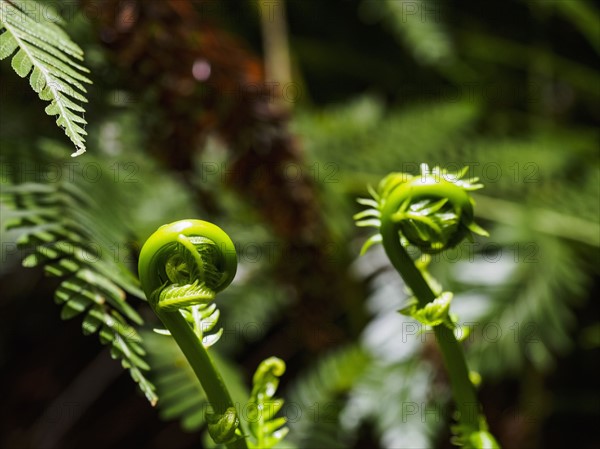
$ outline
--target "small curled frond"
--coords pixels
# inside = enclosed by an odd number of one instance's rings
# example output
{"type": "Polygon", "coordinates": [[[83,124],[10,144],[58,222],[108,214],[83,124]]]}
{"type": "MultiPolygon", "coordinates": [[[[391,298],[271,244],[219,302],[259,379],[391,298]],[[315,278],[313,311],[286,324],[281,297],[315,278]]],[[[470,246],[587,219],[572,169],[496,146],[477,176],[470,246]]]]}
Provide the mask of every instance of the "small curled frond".
{"type": "Polygon", "coordinates": [[[217,293],[225,288],[233,281],[237,268],[237,257],[234,244],[226,233],[214,224],[205,221],[189,219],[176,222],[162,226],[147,240],[141,251],[139,263],[139,272],[141,284],[151,305],[155,310],[172,311],[211,302],[217,293]]]}
{"type": "MultiPolygon", "coordinates": [[[[354,216],[358,227],[370,226],[380,229],[387,228],[399,233],[403,246],[412,244],[425,253],[436,253],[455,246],[466,238],[472,238],[472,233],[488,236],[487,232],[474,223],[473,201],[468,192],[481,188],[477,178],[463,179],[469,167],[455,173],[435,167],[431,169],[425,164],[421,164],[421,174],[415,176],[404,173],[391,173],[380,182],[377,191],[369,189],[372,199],[359,199],[359,203],[370,207],[354,216]]],[[[382,232],[370,238],[362,248],[363,254],[372,244],[384,241],[382,232]]]]}
{"type": "Polygon", "coordinates": [[[279,378],[284,374],[286,366],[284,361],[276,357],[271,357],[261,362],[253,377],[253,389],[248,404],[248,413],[249,429],[255,441],[249,440],[249,448],[272,448],[286,436],[289,430],[285,425],[286,417],[275,417],[285,403],[282,399],[274,397],[279,384],[279,378]]]}

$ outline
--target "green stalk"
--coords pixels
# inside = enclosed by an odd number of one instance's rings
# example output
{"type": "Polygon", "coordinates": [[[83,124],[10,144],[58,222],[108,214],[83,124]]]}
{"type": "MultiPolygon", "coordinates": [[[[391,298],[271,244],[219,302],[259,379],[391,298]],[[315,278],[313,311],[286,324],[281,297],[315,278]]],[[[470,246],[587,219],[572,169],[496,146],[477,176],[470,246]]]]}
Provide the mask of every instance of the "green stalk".
{"type": "MultiPolygon", "coordinates": [[[[235,407],[230,394],[220,374],[216,368],[210,356],[200,340],[194,333],[192,329],[178,310],[170,312],[162,311],[156,308],[156,313],[177,343],[191,366],[202,386],[213,409],[216,414],[225,414],[228,408],[235,407]]],[[[241,438],[233,442],[225,445],[230,449],[247,449],[246,438],[241,438]]],[[[245,436],[245,434],[240,419],[240,429],[245,436]]]]}
{"type": "MultiPolygon", "coordinates": [[[[433,328],[448,372],[455,402],[460,415],[460,422],[476,431],[481,430],[478,416],[479,406],[474,386],[470,380],[464,353],[452,330],[441,324],[433,328]]],[[[398,272],[419,301],[420,308],[435,300],[436,296],[421,273],[401,243],[399,234],[393,223],[389,220],[382,220],[380,231],[382,236],[384,249],[393,266],[398,272]]]]}

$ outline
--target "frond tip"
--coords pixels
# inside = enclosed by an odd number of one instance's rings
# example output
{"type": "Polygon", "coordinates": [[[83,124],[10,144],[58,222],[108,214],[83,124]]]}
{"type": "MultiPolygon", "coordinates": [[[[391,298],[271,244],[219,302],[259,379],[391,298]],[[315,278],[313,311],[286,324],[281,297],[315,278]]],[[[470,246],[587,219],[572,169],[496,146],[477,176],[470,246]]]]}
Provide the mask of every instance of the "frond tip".
{"type": "Polygon", "coordinates": [[[255,438],[248,441],[249,447],[257,449],[262,448],[272,448],[286,436],[289,430],[285,425],[286,417],[275,417],[284,404],[283,400],[274,397],[279,384],[279,378],[284,374],[286,366],[284,361],[276,357],[271,357],[261,362],[253,377],[253,387],[250,399],[248,403],[248,418],[251,435],[255,438]]]}
{"type": "MultiPolygon", "coordinates": [[[[33,0],[28,0],[26,6],[21,2],[0,0],[0,61],[14,54],[11,61],[12,69],[22,78],[29,76],[31,88],[38,94],[39,98],[51,102],[44,110],[48,115],[57,116],[56,124],[62,128],[76,147],[73,157],[85,152],[85,137],[87,133],[84,128],[87,123],[83,116],[85,110],[78,102],[87,102],[85,85],[92,81],[81,73],[89,73],[88,69],[76,62],[83,60],[83,52],[56,23],[49,21],[40,21],[44,14],[35,14],[47,9],[47,5],[42,5],[33,0]]],[[[57,17],[55,13],[51,17],[57,17]]]]}

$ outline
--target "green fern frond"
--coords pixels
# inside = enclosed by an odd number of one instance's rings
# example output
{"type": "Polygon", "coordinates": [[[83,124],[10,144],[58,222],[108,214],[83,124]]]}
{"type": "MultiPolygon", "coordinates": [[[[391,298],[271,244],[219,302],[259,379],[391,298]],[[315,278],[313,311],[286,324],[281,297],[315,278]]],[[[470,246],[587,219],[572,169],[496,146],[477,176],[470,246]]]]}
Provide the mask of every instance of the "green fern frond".
{"type": "Polygon", "coordinates": [[[418,62],[434,65],[438,65],[451,59],[455,55],[451,37],[445,28],[441,18],[445,14],[441,10],[441,2],[432,3],[422,0],[385,0],[376,2],[365,0],[361,6],[361,12],[371,18],[382,21],[404,44],[411,51],[418,62]]]}
{"type": "MultiPolygon", "coordinates": [[[[464,318],[473,328],[467,340],[468,355],[471,367],[486,377],[496,377],[508,374],[517,374],[527,365],[532,365],[541,371],[552,367],[557,356],[566,352],[573,345],[571,331],[576,321],[573,309],[586,297],[589,277],[579,264],[573,262],[577,258],[568,244],[558,239],[537,234],[529,242],[525,234],[520,238],[510,229],[503,227],[495,231],[493,235],[504,236],[497,243],[498,253],[486,254],[485,260],[478,259],[475,264],[466,262],[455,264],[452,275],[467,288],[475,287],[484,294],[476,300],[484,307],[481,315],[464,318]],[[486,285],[478,285],[467,277],[486,270],[493,270],[498,275],[489,277],[486,285]]],[[[455,301],[457,315],[462,318],[461,307],[468,308],[468,302],[459,295],[455,301]]]]}
{"type": "Polygon", "coordinates": [[[88,189],[96,195],[84,194],[82,186],[76,184],[78,177],[72,182],[66,180],[53,184],[34,183],[4,184],[1,193],[2,203],[6,208],[3,219],[4,228],[17,231],[16,244],[23,252],[28,252],[22,263],[26,267],[43,266],[47,275],[62,278],[55,292],[54,301],[61,306],[61,318],[67,320],[82,314],[83,318],[82,328],[85,335],[98,333],[102,343],[111,346],[111,357],[121,360],[122,366],[130,371],[131,376],[151,403],[155,405],[157,398],[154,387],[143,372],[149,370],[141,340],[133,325],[141,325],[144,321],[126,300],[126,293],[143,298],[137,279],[122,262],[129,256],[122,247],[119,254],[115,253],[115,243],[123,238],[123,228],[111,213],[99,194],[104,189],[88,189]]]}
{"type": "Polygon", "coordinates": [[[449,399],[447,387],[433,383],[433,369],[425,362],[417,358],[400,362],[391,364],[381,360],[374,360],[357,381],[350,392],[347,403],[341,413],[341,423],[347,432],[358,432],[359,428],[367,422],[373,423],[375,433],[379,438],[381,447],[431,447],[437,433],[446,422],[446,406],[449,399]]]}
{"type": "Polygon", "coordinates": [[[29,76],[31,88],[39,95],[40,99],[51,102],[44,110],[50,116],[58,115],[56,124],[63,129],[77,149],[71,156],[76,156],[85,152],[86,121],[83,117],[85,110],[78,102],[87,102],[85,95],[87,91],[84,85],[92,81],[81,73],[89,73],[88,69],[76,62],[83,60],[83,52],[56,23],[47,20],[43,21],[47,7],[32,0],[26,2],[11,0],[0,0],[0,60],[13,55],[11,64],[15,72],[22,78],[29,76]]]}
{"type": "Polygon", "coordinates": [[[480,112],[478,105],[473,102],[464,101],[409,105],[401,110],[385,111],[382,103],[373,97],[364,97],[346,104],[328,108],[318,113],[299,115],[295,122],[299,133],[306,136],[305,142],[307,151],[317,160],[322,162],[335,161],[340,179],[355,192],[362,192],[365,184],[376,182],[392,169],[417,174],[421,161],[427,161],[432,166],[438,165],[442,167],[456,169],[474,160],[462,157],[460,144],[467,144],[471,129],[480,112]],[[365,175],[377,175],[372,178],[365,175]],[[346,156],[352,154],[351,159],[346,156]]]}
{"type": "Polygon", "coordinates": [[[290,419],[290,441],[301,447],[340,448],[349,447],[349,443],[352,439],[351,432],[343,431],[339,425],[339,414],[345,403],[344,397],[350,392],[368,367],[372,357],[358,346],[349,346],[337,350],[324,356],[306,373],[295,383],[289,395],[288,409],[284,416],[292,417],[301,415],[302,419],[294,420],[290,419]]]}

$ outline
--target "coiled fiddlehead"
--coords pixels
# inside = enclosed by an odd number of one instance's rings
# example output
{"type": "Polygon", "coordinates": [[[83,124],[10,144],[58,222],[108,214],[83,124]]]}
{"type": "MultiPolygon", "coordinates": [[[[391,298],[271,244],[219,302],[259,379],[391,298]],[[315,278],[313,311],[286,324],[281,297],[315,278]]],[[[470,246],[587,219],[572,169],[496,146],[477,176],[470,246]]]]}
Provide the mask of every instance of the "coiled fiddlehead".
{"type": "Polygon", "coordinates": [[[471,382],[463,351],[452,330],[453,323],[448,313],[453,293],[443,292],[426,270],[429,255],[457,246],[465,238],[472,238],[472,234],[489,235],[474,222],[473,201],[467,192],[483,187],[476,178],[464,180],[467,168],[455,174],[438,168],[431,169],[425,164],[421,164],[421,175],[415,176],[404,173],[393,173],[381,180],[377,192],[369,188],[373,199],[358,199],[360,203],[371,207],[355,215],[358,226],[371,226],[378,229],[379,233],[369,238],[363,246],[362,253],[375,243],[382,243],[389,259],[414,295],[402,312],[433,328],[448,372],[458,411],[462,440],[472,442],[479,447],[498,447],[492,436],[488,433],[485,418],[481,415],[474,387],[471,382]],[[415,263],[406,250],[409,245],[417,247],[427,256],[415,263]]]}
{"type": "Polygon", "coordinates": [[[372,207],[355,215],[358,226],[373,226],[380,232],[368,239],[363,246],[361,253],[365,252],[372,244],[381,242],[390,260],[414,294],[413,302],[404,310],[416,319],[427,325],[446,323],[451,326],[450,320],[446,317],[452,296],[451,292],[443,292],[426,270],[428,257],[422,258],[416,265],[405,249],[412,244],[426,254],[437,253],[455,246],[466,238],[472,238],[472,233],[487,236],[487,232],[478,226],[474,221],[473,201],[467,192],[483,188],[477,178],[463,179],[468,167],[457,173],[451,173],[436,167],[431,169],[425,164],[421,164],[421,175],[414,176],[404,173],[391,173],[380,182],[377,192],[369,189],[373,199],[358,199],[359,203],[372,207]]]}
{"type": "Polygon", "coordinates": [[[483,188],[476,178],[462,180],[468,167],[457,173],[450,173],[436,167],[430,170],[428,166],[423,163],[420,175],[413,176],[405,173],[391,173],[380,182],[377,192],[370,190],[373,199],[360,199],[360,203],[372,207],[354,216],[358,226],[373,226],[380,229],[380,234],[369,239],[363,248],[363,253],[372,243],[381,242],[388,238],[396,240],[402,238],[403,247],[410,243],[426,253],[437,253],[455,246],[466,238],[470,238],[472,233],[487,236],[487,232],[478,226],[474,221],[473,201],[467,192],[483,188]]]}
{"type": "Polygon", "coordinates": [[[209,327],[214,326],[218,314],[210,303],[218,292],[227,287],[233,280],[237,267],[237,257],[234,244],[226,233],[213,224],[200,220],[182,220],[160,227],[145,243],[140,253],[139,272],[141,283],[151,306],[181,349],[201,383],[214,412],[209,418],[211,435],[217,443],[225,443],[229,448],[248,449],[237,413],[226,385],[207,351],[207,347],[218,339],[218,335],[208,341],[203,336],[206,319],[210,320],[209,327]]]}
{"type": "Polygon", "coordinates": [[[160,227],[145,243],[140,253],[139,273],[142,286],[153,308],[164,310],[175,310],[188,306],[208,303],[215,298],[216,293],[224,289],[233,281],[237,268],[237,257],[234,244],[226,233],[214,224],[200,220],[182,220],[160,227]]]}

